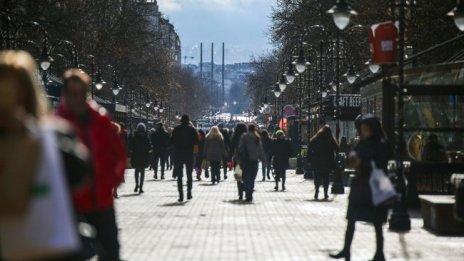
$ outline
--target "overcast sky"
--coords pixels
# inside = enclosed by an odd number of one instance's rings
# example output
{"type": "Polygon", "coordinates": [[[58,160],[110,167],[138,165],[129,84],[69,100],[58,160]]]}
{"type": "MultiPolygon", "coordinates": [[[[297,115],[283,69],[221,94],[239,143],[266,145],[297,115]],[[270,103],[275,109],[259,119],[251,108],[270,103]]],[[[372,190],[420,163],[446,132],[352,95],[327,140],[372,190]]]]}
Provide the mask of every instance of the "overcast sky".
{"type": "MultiPolygon", "coordinates": [[[[272,48],[269,42],[268,34],[270,23],[271,6],[274,4],[275,0],[158,0],[160,7],[160,11],[166,15],[175,26],[180,36],[182,43],[182,56],[194,56],[196,59],[187,59],[187,63],[193,63],[198,64],[200,60],[200,54],[199,47],[201,42],[203,42],[203,57],[204,61],[211,61],[211,43],[214,42],[215,48],[215,63],[221,63],[221,48],[222,42],[225,42],[226,48],[226,63],[247,62],[252,55],[257,56],[272,48]]],[[[182,61],[184,64],[184,57],[182,61]]]]}

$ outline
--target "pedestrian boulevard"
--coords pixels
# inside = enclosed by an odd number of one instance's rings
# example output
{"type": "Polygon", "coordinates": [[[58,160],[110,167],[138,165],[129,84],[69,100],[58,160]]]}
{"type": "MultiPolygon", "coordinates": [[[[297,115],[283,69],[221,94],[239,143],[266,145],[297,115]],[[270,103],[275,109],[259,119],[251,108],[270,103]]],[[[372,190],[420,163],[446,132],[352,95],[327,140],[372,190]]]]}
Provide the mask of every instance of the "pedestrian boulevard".
{"type": "MultiPolygon", "coordinates": [[[[314,192],[312,180],[305,180],[290,170],[285,192],[274,192],[274,182],[261,182],[261,171],[258,175],[253,203],[249,204],[237,201],[236,183],[233,179],[233,173],[229,173],[229,179],[213,187],[209,181],[194,181],[193,199],[182,204],[177,203],[177,188],[170,172],[166,174],[167,180],[153,180],[153,172],[148,170],[144,187],[145,193],[141,195],[134,193],[133,170],[126,170],[126,181],[119,190],[120,198],[116,200],[117,219],[119,228],[123,260],[214,260],[221,261],[232,260],[236,261],[255,260],[329,260],[328,253],[338,252],[342,247],[346,223],[345,218],[347,203],[347,194],[330,197],[329,201],[313,201],[314,192]]],[[[405,234],[389,232],[385,226],[385,254],[387,260],[417,260],[438,261],[445,260],[460,261],[464,260],[464,237],[449,237],[437,236],[423,229],[419,212],[411,212],[412,230],[405,234]]],[[[352,260],[368,260],[373,257],[375,249],[375,237],[374,228],[358,222],[352,249],[352,260]]]]}

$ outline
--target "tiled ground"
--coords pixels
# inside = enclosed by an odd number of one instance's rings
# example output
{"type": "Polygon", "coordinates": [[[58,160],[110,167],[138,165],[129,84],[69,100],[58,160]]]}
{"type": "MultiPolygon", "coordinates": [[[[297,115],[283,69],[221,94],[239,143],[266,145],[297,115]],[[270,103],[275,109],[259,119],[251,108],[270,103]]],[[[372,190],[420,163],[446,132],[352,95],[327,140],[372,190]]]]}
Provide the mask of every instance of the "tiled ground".
{"type": "MultiPolygon", "coordinates": [[[[347,202],[347,195],[332,196],[329,202],[313,200],[313,188],[311,180],[307,181],[289,171],[286,192],[274,192],[274,182],[261,182],[260,174],[257,184],[254,204],[242,204],[236,200],[236,183],[231,179],[214,186],[206,181],[194,182],[193,199],[183,204],[177,204],[176,183],[171,179],[156,181],[152,179],[152,170],[147,174],[144,195],[134,194],[133,169],[126,172],[126,182],[120,189],[121,198],[116,202],[122,249],[122,257],[127,260],[233,260],[237,261],[254,260],[330,260],[326,255],[341,248],[346,224],[344,219],[347,202]]],[[[432,261],[449,260],[464,261],[464,237],[438,237],[422,228],[422,221],[416,213],[412,220],[412,231],[405,234],[390,232],[385,228],[385,251],[387,260],[428,260],[432,261]]],[[[352,260],[369,260],[373,255],[375,248],[375,238],[373,227],[363,224],[358,224],[352,251],[352,260]]],[[[170,171],[166,177],[172,177],[170,171]]]]}

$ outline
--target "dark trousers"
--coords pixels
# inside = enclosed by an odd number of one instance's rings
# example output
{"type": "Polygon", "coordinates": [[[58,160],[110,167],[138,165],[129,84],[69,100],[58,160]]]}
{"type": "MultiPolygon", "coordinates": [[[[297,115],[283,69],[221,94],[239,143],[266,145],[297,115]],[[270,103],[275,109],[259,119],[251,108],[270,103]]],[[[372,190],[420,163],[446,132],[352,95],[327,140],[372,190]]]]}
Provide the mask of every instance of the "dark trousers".
{"type": "Polygon", "coordinates": [[[118,230],[115,217],[115,212],[113,208],[109,210],[87,213],[83,214],[87,222],[91,225],[95,227],[96,231],[96,238],[97,244],[96,248],[98,256],[100,261],[116,261],[120,260],[119,252],[120,248],[118,237],[118,230]]]}
{"type": "Polygon", "coordinates": [[[255,182],[256,177],[257,175],[259,163],[258,161],[251,161],[244,164],[242,164],[243,178],[243,186],[245,193],[246,199],[250,201],[253,199],[253,193],[255,182]]]}
{"type": "Polygon", "coordinates": [[[135,171],[135,179],[136,187],[139,187],[141,189],[143,188],[145,173],[145,168],[136,168],[135,171]]]}
{"type": "MultiPolygon", "coordinates": [[[[355,221],[353,220],[348,220],[347,228],[345,236],[344,248],[343,251],[350,252],[350,250],[355,230],[355,221]]],[[[382,223],[377,221],[374,225],[376,236],[376,255],[381,254],[383,254],[383,250],[384,240],[383,236],[382,223]]]]}
{"type": "Polygon", "coordinates": [[[183,167],[185,163],[186,168],[187,182],[187,195],[191,195],[192,188],[193,184],[192,174],[193,170],[193,155],[183,155],[181,156],[177,155],[176,160],[174,166],[174,172],[177,179],[179,195],[180,198],[183,198],[183,167]]]}
{"type": "Polygon", "coordinates": [[[221,165],[221,161],[210,161],[211,171],[211,180],[213,183],[218,182],[219,182],[221,178],[220,179],[221,165]]]}
{"type": "Polygon", "coordinates": [[[314,175],[314,180],[316,192],[317,193],[319,192],[319,188],[322,184],[323,186],[325,195],[327,195],[330,181],[329,176],[330,178],[330,170],[321,170],[315,169],[314,175]]]}
{"type": "Polygon", "coordinates": [[[228,178],[227,177],[228,165],[228,160],[229,159],[225,158],[222,160],[223,166],[224,179],[228,178]]]}
{"type": "Polygon", "coordinates": [[[161,177],[165,177],[164,176],[166,161],[166,151],[164,150],[160,151],[157,151],[153,153],[153,163],[154,173],[155,177],[157,177],[158,169],[158,164],[160,161],[161,169],[161,177]]]}
{"type": "Polygon", "coordinates": [[[282,188],[285,189],[286,175],[286,170],[284,169],[275,169],[275,173],[276,175],[275,179],[276,185],[276,189],[278,189],[278,184],[281,179],[282,183],[282,188]]]}
{"type": "Polygon", "coordinates": [[[265,180],[267,174],[268,179],[270,179],[271,164],[270,162],[272,161],[268,160],[266,163],[262,162],[261,164],[262,168],[262,172],[263,180],[265,180]]]}

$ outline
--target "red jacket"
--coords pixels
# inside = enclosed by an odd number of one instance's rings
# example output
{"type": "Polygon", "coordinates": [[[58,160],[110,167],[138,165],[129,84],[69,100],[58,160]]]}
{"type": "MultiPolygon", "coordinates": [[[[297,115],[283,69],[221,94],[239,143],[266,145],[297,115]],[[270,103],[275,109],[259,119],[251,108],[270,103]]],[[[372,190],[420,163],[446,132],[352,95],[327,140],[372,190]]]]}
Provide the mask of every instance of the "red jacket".
{"type": "Polygon", "coordinates": [[[103,108],[94,108],[88,105],[88,118],[85,120],[80,119],[67,108],[65,100],[62,100],[56,114],[61,117],[71,122],[81,140],[89,149],[92,155],[93,172],[89,183],[73,193],[73,197],[74,203],[78,212],[91,212],[103,210],[107,210],[113,208],[113,195],[112,190],[116,187],[123,181],[123,177],[126,166],[126,154],[123,143],[115,130],[111,125],[110,118],[105,112],[103,108]]]}

